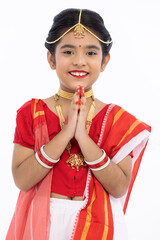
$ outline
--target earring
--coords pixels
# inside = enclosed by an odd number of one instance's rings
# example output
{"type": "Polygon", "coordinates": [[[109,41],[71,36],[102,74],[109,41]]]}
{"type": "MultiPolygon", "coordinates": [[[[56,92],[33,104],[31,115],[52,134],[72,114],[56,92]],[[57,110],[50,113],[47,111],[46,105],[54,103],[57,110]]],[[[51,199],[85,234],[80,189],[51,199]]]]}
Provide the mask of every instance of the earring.
{"type": "Polygon", "coordinates": [[[55,63],[53,62],[51,62],[51,67],[55,69],[55,63]]]}

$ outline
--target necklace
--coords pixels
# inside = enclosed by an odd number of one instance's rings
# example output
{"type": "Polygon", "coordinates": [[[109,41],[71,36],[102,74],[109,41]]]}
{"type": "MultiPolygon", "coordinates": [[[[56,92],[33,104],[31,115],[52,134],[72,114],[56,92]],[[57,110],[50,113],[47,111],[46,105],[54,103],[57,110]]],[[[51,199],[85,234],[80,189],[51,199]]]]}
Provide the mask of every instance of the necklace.
{"type": "MultiPolygon", "coordinates": [[[[74,169],[76,168],[77,171],[79,171],[80,166],[86,166],[86,163],[85,163],[83,154],[81,152],[77,154],[75,154],[71,153],[71,149],[72,147],[71,142],[69,142],[66,148],[66,149],[70,155],[66,162],[69,165],[74,169]]],[[[71,100],[72,100],[74,93],[70,93],[62,90],[63,89],[59,89],[58,93],[54,95],[54,99],[56,103],[56,109],[60,122],[61,129],[62,129],[64,125],[65,119],[63,115],[61,106],[58,102],[60,96],[61,97],[71,100]]],[[[94,98],[93,91],[92,89],[86,92],[85,93],[86,98],[92,97],[92,102],[88,113],[86,126],[87,128],[87,130],[88,134],[92,123],[92,120],[95,108],[95,103],[94,98]]]]}
{"type": "MultiPolygon", "coordinates": [[[[60,96],[66,99],[71,100],[72,100],[72,99],[74,95],[74,93],[72,93],[65,91],[61,89],[59,89],[57,94],[56,94],[53,96],[57,95],[56,96],[58,99],[59,97],[60,96]]],[[[88,90],[90,91],[85,92],[85,97],[87,98],[92,97],[92,100],[94,98],[93,91],[93,89],[88,90]]]]}

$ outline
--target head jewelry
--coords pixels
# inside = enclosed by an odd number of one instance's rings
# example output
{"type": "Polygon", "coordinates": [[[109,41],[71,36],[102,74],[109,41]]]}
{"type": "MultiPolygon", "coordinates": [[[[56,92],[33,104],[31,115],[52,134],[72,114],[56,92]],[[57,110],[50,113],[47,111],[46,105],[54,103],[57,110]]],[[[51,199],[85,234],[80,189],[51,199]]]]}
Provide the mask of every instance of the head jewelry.
{"type": "Polygon", "coordinates": [[[53,41],[50,41],[52,42],[46,40],[46,43],[51,44],[53,44],[57,42],[63,38],[67,33],[74,29],[74,34],[75,38],[79,38],[79,39],[84,37],[85,36],[84,31],[85,29],[88,32],[98,40],[104,44],[108,45],[113,42],[111,41],[113,40],[108,41],[104,41],[101,39],[91,31],[83,25],[82,26],[81,21],[82,9],[81,9],[79,14],[79,18],[78,23],[73,26],[70,28],[65,32],[57,39],[53,41]]]}

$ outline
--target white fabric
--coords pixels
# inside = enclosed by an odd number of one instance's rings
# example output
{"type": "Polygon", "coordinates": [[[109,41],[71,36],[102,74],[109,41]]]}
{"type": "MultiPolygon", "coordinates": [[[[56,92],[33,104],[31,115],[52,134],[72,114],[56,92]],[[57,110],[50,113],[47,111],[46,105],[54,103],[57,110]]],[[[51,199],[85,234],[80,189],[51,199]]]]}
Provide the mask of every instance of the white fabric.
{"type": "Polygon", "coordinates": [[[140,152],[143,148],[148,140],[149,135],[150,137],[150,132],[146,130],[144,130],[138,134],[134,137],[127,143],[122,147],[121,148],[117,153],[111,160],[112,161],[116,164],[117,164],[124,158],[133,150],[134,159],[136,157],[137,159],[137,154],[135,157],[135,153],[134,149],[138,147],[139,152],[137,153],[141,153],[140,152]]]}
{"type": "Polygon", "coordinates": [[[113,197],[110,195],[109,195],[112,208],[113,217],[114,227],[114,231],[113,240],[128,240],[128,233],[126,224],[125,219],[124,212],[123,214],[122,206],[120,202],[120,199],[117,199],[113,197]]]}
{"type": "Polygon", "coordinates": [[[49,232],[49,236],[48,240],[68,240],[72,237],[71,236],[73,230],[77,215],[80,210],[81,209],[84,202],[85,201],[78,201],[68,200],[64,199],[50,198],[50,213],[49,232]]]}

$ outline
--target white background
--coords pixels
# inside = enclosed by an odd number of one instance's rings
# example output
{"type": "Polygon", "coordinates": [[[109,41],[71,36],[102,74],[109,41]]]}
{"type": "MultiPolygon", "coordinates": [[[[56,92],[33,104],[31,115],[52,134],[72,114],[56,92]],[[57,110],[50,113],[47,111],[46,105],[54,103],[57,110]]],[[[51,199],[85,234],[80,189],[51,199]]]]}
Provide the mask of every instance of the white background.
{"type": "Polygon", "coordinates": [[[160,197],[159,190],[160,176],[159,172],[160,168],[160,144],[159,140],[160,132],[160,106],[160,86],[159,82],[160,76],[159,72],[160,64],[160,19],[159,15],[160,7],[160,0],[121,0],[89,1],[83,0],[79,1],[59,0],[60,1],[48,0],[43,1],[37,0],[4,0],[0,7],[0,99],[1,104],[0,119],[0,211],[0,240],[5,238],[14,210],[19,191],[14,184],[12,177],[11,170],[12,151],[13,147],[12,141],[14,134],[16,111],[22,104],[33,97],[40,98],[45,98],[50,96],[58,90],[58,80],[54,71],[49,68],[46,58],[46,50],[44,46],[44,42],[50,28],[54,16],[63,9],[72,7],[81,8],[86,8],[97,11],[103,17],[106,26],[110,32],[114,42],[111,52],[111,60],[105,72],[101,74],[99,79],[93,88],[96,97],[107,103],[113,102],[121,106],[141,120],[152,126],[152,133],[146,150],[140,168],[131,196],[129,205],[127,210],[126,219],[128,225],[130,240],[143,240],[158,239],[160,235],[159,221],[160,207],[159,208],[160,197]]]}

